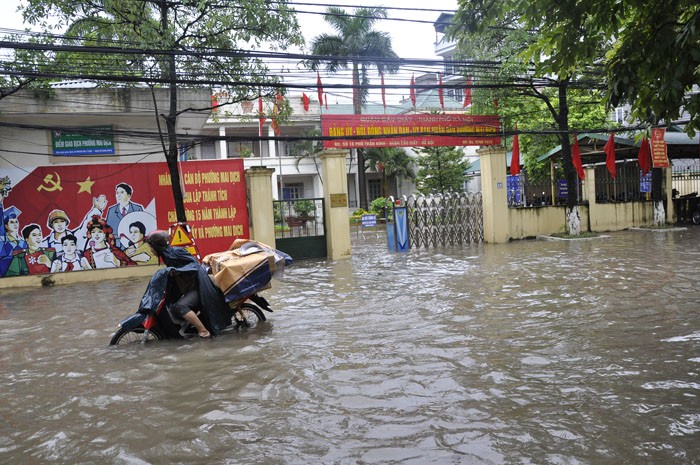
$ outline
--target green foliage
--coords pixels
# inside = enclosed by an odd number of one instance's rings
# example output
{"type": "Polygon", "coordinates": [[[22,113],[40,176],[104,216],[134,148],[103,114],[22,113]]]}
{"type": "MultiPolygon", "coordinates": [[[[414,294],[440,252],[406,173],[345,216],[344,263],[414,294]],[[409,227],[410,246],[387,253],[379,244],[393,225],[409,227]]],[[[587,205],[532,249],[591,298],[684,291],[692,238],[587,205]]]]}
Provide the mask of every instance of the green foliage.
{"type": "MultiPolygon", "coordinates": [[[[326,62],[326,68],[333,73],[352,67],[354,83],[365,85],[369,84],[368,73],[370,67],[375,67],[381,72],[394,73],[398,71],[398,65],[392,59],[398,58],[392,47],[391,39],[388,33],[373,30],[374,25],[380,20],[387,17],[386,9],[378,7],[357,8],[352,14],[348,14],[344,9],[336,7],[328,7],[324,19],[338,34],[322,34],[314,38],[311,43],[311,50],[314,55],[330,56],[335,58],[326,62]],[[355,62],[354,58],[364,58],[355,62]]],[[[357,106],[361,102],[367,102],[368,88],[362,88],[354,101],[357,106]]],[[[311,60],[308,64],[315,70],[320,66],[318,61],[311,60]]]]}
{"type": "Polygon", "coordinates": [[[417,149],[419,154],[417,161],[419,168],[416,178],[416,182],[418,191],[424,194],[438,193],[442,194],[461,191],[465,180],[464,171],[468,169],[470,165],[468,161],[464,159],[464,153],[459,149],[455,147],[437,147],[425,147],[417,149]]]}
{"type": "MultiPolygon", "coordinates": [[[[537,156],[559,144],[567,183],[571,192],[577,179],[571,158],[571,146],[570,131],[573,123],[574,105],[580,105],[582,109],[600,107],[595,113],[596,117],[605,114],[604,105],[595,101],[601,97],[590,90],[604,86],[595,63],[601,60],[609,42],[598,26],[588,15],[587,11],[597,11],[598,7],[593,0],[578,2],[563,2],[552,0],[507,0],[492,2],[461,0],[449,34],[459,41],[462,57],[490,60],[494,65],[478,78],[500,88],[487,98],[490,106],[495,96],[499,99],[499,114],[510,117],[505,121],[507,130],[512,131],[517,123],[519,130],[532,130],[553,135],[557,139],[522,137],[521,143],[526,166],[536,176],[544,171],[544,167],[535,165],[528,157],[537,156]]],[[[576,202],[575,196],[569,196],[570,207],[576,202]]],[[[606,123],[603,116],[601,127],[606,123]]]]}
{"type": "MultiPolygon", "coordinates": [[[[600,12],[594,18],[605,25],[608,35],[615,38],[614,46],[606,55],[606,72],[609,83],[608,101],[613,107],[625,102],[631,103],[632,116],[654,124],[660,121],[670,122],[684,116],[690,118],[685,130],[692,135],[700,128],[700,93],[693,89],[700,81],[700,4],[695,0],[680,0],[661,4],[654,2],[635,2],[628,0],[615,5],[622,14],[611,19],[600,12]]],[[[607,5],[613,0],[606,0],[607,5]]]]}
{"type": "Polygon", "coordinates": [[[294,210],[297,215],[302,216],[314,216],[315,212],[315,205],[314,201],[306,199],[308,200],[304,200],[296,201],[292,204],[294,210]]]}
{"type": "Polygon", "coordinates": [[[380,197],[372,201],[370,205],[370,212],[378,215],[378,217],[382,218],[386,216],[388,209],[388,213],[391,217],[393,210],[393,203],[386,198],[380,197]]]}
{"type": "Polygon", "coordinates": [[[381,195],[384,197],[397,194],[390,189],[403,179],[407,179],[414,180],[416,175],[414,169],[415,164],[413,159],[403,148],[370,148],[365,151],[364,157],[370,170],[381,173],[381,195]]]}
{"type": "MultiPolygon", "coordinates": [[[[27,0],[20,7],[26,21],[49,32],[53,29],[65,30],[65,44],[95,46],[90,52],[63,51],[56,53],[53,65],[56,72],[117,76],[116,82],[122,76],[165,87],[170,90],[170,106],[153,116],[164,119],[167,133],[167,159],[170,172],[177,219],[185,223],[186,218],[177,159],[177,118],[182,112],[195,109],[178,107],[176,87],[178,76],[195,77],[204,81],[238,82],[245,81],[257,83],[251,88],[235,85],[224,88],[232,101],[250,100],[255,94],[276,95],[275,79],[262,59],[241,56],[236,54],[213,57],[204,52],[210,50],[237,50],[243,43],[254,49],[262,45],[285,48],[294,45],[303,45],[295,14],[284,1],[271,10],[266,0],[249,0],[242,6],[237,3],[206,0],[174,2],[158,0],[27,0]],[[160,50],[182,52],[173,54],[151,52],[160,50]],[[124,53],[115,53],[120,47],[125,47],[124,53]]],[[[102,85],[111,85],[103,79],[102,85]]]]}

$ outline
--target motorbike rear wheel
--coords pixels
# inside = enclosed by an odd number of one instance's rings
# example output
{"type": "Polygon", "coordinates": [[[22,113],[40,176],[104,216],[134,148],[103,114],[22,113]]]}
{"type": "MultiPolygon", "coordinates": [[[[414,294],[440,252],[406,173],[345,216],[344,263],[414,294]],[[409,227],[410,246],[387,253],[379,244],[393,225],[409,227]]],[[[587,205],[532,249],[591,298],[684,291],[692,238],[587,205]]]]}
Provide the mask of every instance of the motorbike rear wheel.
{"type": "Polygon", "coordinates": [[[110,345],[122,345],[139,344],[149,342],[156,340],[162,340],[163,336],[157,331],[153,330],[149,331],[148,336],[144,339],[145,328],[140,326],[132,329],[128,329],[120,328],[113,336],[110,342],[110,345]]]}
{"type": "Polygon", "coordinates": [[[243,303],[235,313],[234,316],[237,328],[248,329],[258,326],[262,322],[266,321],[266,318],[261,309],[254,305],[249,303],[243,303]]]}

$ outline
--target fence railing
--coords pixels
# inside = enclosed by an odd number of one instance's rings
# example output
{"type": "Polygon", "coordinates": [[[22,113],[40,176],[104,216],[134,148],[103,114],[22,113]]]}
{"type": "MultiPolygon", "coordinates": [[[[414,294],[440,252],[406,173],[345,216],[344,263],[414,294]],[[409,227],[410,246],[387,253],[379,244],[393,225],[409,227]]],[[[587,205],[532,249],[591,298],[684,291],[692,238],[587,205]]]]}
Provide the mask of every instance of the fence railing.
{"type": "Polygon", "coordinates": [[[275,222],[275,233],[277,238],[294,237],[320,236],[325,234],[323,216],[323,198],[314,198],[312,199],[294,199],[273,201],[273,206],[275,222]]]}
{"type": "MultiPolygon", "coordinates": [[[[518,175],[514,176],[507,176],[507,198],[509,207],[530,207],[558,205],[563,205],[567,204],[568,198],[568,191],[567,184],[565,179],[556,179],[552,181],[551,177],[537,181],[529,179],[526,172],[522,172],[518,175]]],[[[577,199],[577,203],[582,203],[582,185],[579,179],[576,189],[575,195],[577,199]]]]}

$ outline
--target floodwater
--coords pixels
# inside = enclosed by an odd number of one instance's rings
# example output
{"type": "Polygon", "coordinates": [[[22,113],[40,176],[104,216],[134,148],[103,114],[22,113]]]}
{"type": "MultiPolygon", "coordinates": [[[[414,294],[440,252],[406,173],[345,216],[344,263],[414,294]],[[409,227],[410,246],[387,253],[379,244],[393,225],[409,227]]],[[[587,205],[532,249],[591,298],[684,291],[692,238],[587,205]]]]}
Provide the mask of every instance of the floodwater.
{"type": "Polygon", "coordinates": [[[351,260],[298,262],[264,294],[277,310],[266,324],[249,332],[225,335],[213,340],[165,341],[144,346],[108,348],[113,325],[132,311],[145,287],[146,279],[3,292],[0,313],[2,392],[0,403],[0,463],[15,464],[543,464],[700,464],[700,227],[678,231],[624,231],[594,240],[521,242],[412,251],[402,254],[388,252],[382,241],[355,243],[351,260]]]}

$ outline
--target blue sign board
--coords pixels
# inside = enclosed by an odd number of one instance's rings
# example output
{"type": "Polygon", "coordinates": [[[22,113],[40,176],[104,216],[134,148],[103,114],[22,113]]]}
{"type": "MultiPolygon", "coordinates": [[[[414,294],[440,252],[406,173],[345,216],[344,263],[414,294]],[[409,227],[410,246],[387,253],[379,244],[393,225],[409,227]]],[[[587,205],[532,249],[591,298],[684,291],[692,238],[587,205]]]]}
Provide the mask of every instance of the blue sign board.
{"type": "Polygon", "coordinates": [[[558,187],[559,197],[564,199],[569,197],[568,196],[568,185],[565,179],[561,179],[557,181],[558,187]]]}
{"type": "Polygon", "coordinates": [[[396,233],[395,237],[396,243],[396,250],[399,252],[408,251],[409,247],[408,240],[408,230],[407,211],[407,207],[394,207],[394,213],[396,233]]]}
{"type": "Polygon", "coordinates": [[[362,220],[362,226],[365,227],[373,227],[377,225],[377,215],[373,214],[365,214],[361,216],[362,220]]]}
{"type": "Polygon", "coordinates": [[[640,192],[644,193],[648,193],[651,192],[652,175],[650,170],[646,175],[642,175],[641,169],[640,171],[640,192]]]}

